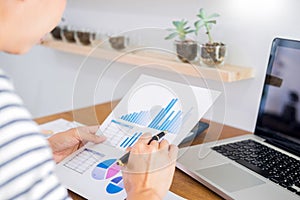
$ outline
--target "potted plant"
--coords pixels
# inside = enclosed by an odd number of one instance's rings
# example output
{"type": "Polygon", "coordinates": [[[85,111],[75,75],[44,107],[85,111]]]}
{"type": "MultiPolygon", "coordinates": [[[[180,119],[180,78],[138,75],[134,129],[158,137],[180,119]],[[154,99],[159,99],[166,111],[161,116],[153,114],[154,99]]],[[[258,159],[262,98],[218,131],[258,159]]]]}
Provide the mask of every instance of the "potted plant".
{"type": "Polygon", "coordinates": [[[62,30],[62,34],[63,32],[62,36],[63,40],[71,43],[75,43],[76,41],[75,36],[75,32],[74,28],[70,27],[72,26],[66,26],[68,27],[64,27],[62,30]]]}
{"type": "Polygon", "coordinates": [[[116,36],[109,36],[109,42],[112,48],[116,50],[120,50],[125,49],[128,44],[129,40],[129,38],[122,35],[118,35],[116,36]]]}
{"type": "Polygon", "coordinates": [[[215,17],[219,17],[219,14],[216,13],[209,15],[206,14],[203,8],[201,8],[197,16],[199,20],[195,22],[195,34],[197,35],[198,31],[203,27],[205,28],[207,36],[208,36],[208,42],[204,44],[200,45],[200,59],[202,63],[208,66],[211,66],[220,65],[224,63],[224,61],[226,53],[226,46],[224,43],[220,42],[215,42],[212,38],[211,33],[212,25],[217,23],[215,17]]]}
{"type": "Polygon", "coordinates": [[[57,26],[50,32],[53,38],[57,40],[62,40],[61,33],[61,27],[57,26]]]}
{"type": "Polygon", "coordinates": [[[178,36],[178,40],[175,40],[174,42],[178,58],[183,62],[188,63],[197,60],[197,42],[194,40],[188,39],[186,38],[188,34],[195,32],[195,30],[192,30],[188,25],[188,21],[183,19],[180,21],[173,21],[172,23],[175,27],[176,28],[167,29],[167,30],[172,32],[166,37],[164,38],[167,40],[172,39],[178,36]]]}
{"type": "Polygon", "coordinates": [[[79,42],[84,45],[90,45],[91,43],[91,41],[92,33],[91,33],[87,31],[84,31],[80,30],[76,32],[76,35],[79,42]]]}

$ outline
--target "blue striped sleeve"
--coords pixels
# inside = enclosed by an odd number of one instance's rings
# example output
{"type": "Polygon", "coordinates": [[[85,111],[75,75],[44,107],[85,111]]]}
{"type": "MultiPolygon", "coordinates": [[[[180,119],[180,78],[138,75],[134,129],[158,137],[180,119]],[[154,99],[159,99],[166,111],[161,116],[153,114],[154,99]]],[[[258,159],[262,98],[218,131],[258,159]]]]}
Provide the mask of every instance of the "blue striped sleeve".
{"type": "Polygon", "coordinates": [[[16,179],[21,177],[21,176],[26,174],[38,168],[39,167],[43,166],[43,165],[48,163],[53,162],[53,159],[47,159],[41,162],[36,164],[37,165],[32,166],[29,168],[15,175],[1,184],[0,183],[0,188],[3,187],[16,179]]]}
{"type": "Polygon", "coordinates": [[[45,179],[50,176],[53,175],[53,171],[50,172],[45,176],[39,179],[25,189],[17,194],[14,194],[16,195],[9,198],[11,199],[16,199],[27,193],[34,187],[39,184],[45,179]]]}
{"type": "Polygon", "coordinates": [[[54,172],[55,166],[51,149],[47,140],[39,132],[37,125],[32,119],[30,114],[24,106],[22,101],[19,96],[15,94],[15,91],[9,77],[4,74],[0,68],[0,199],[36,199],[40,196],[42,197],[37,199],[68,199],[68,195],[67,191],[60,183],[54,172]]]}

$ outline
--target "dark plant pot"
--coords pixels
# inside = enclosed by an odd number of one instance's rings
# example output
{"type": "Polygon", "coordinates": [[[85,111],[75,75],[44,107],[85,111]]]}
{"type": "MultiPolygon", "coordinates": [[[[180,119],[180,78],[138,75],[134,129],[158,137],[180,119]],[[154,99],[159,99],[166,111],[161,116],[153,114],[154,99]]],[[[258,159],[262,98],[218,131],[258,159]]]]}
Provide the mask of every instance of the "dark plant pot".
{"type": "Polygon", "coordinates": [[[182,62],[187,63],[192,62],[196,60],[197,60],[197,48],[198,50],[197,44],[195,41],[189,40],[186,40],[182,41],[175,41],[175,44],[177,56],[182,62]]]}
{"type": "Polygon", "coordinates": [[[84,45],[90,45],[91,43],[91,33],[87,32],[79,31],[77,33],[77,37],[80,43],[84,45]]]}
{"type": "Polygon", "coordinates": [[[200,48],[200,59],[202,64],[209,66],[216,66],[224,64],[224,62],[226,54],[226,45],[222,43],[214,42],[216,43],[210,43],[202,44],[200,48]]]}
{"type": "Polygon", "coordinates": [[[66,27],[64,30],[63,28],[63,35],[66,41],[71,43],[75,43],[76,42],[75,37],[75,31],[67,29],[66,27]]]}
{"type": "Polygon", "coordinates": [[[117,50],[121,50],[125,48],[126,48],[127,44],[127,40],[129,40],[124,36],[114,36],[109,38],[109,42],[112,48],[117,50]]]}
{"type": "Polygon", "coordinates": [[[57,26],[51,31],[51,35],[52,35],[54,39],[58,40],[62,40],[61,33],[61,28],[58,26],[57,26]]]}

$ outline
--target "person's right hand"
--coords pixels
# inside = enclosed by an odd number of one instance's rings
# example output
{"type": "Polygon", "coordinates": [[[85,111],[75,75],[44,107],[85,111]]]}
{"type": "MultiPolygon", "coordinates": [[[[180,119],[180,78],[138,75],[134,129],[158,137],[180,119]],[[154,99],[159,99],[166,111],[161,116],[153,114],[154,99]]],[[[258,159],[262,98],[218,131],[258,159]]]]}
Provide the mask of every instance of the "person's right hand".
{"type": "Polygon", "coordinates": [[[127,193],[127,200],[154,199],[163,199],[170,187],[174,175],[176,158],[177,158],[178,149],[175,145],[171,145],[165,140],[160,141],[162,142],[152,141],[150,145],[146,145],[151,138],[151,134],[144,134],[139,140],[131,149],[131,151],[128,162],[125,167],[123,167],[122,171],[125,189],[127,193]]]}

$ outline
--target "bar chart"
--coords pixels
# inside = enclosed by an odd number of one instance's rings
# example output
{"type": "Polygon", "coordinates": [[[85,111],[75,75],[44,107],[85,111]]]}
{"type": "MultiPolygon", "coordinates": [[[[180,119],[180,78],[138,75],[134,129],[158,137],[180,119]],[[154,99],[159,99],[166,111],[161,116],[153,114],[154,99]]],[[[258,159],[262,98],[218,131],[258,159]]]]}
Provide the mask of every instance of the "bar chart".
{"type": "Polygon", "coordinates": [[[135,112],[121,116],[120,119],[136,124],[143,126],[146,126],[150,128],[163,131],[167,131],[171,133],[176,133],[179,129],[182,124],[188,117],[192,109],[190,109],[184,116],[184,113],[180,110],[175,110],[173,109],[176,103],[178,103],[178,99],[177,98],[173,98],[165,107],[163,107],[153,119],[151,119],[150,112],[151,111],[143,111],[135,112]]]}
{"type": "Polygon", "coordinates": [[[126,148],[132,146],[139,138],[142,134],[142,132],[137,133],[136,131],[134,134],[135,135],[130,136],[132,137],[127,137],[123,140],[119,146],[121,148],[126,148]]]}
{"type": "Polygon", "coordinates": [[[125,150],[135,144],[144,133],[148,133],[154,135],[162,131],[168,132],[163,138],[170,143],[179,144],[211,106],[220,93],[220,92],[207,89],[165,80],[142,75],[126,94],[102,124],[101,127],[101,131],[107,138],[106,143],[121,150],[125,150]]]}

